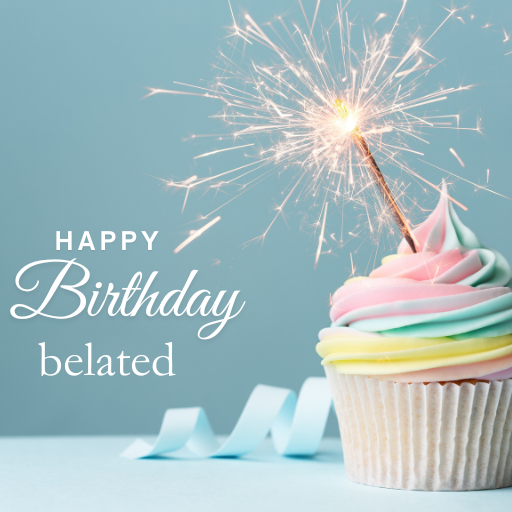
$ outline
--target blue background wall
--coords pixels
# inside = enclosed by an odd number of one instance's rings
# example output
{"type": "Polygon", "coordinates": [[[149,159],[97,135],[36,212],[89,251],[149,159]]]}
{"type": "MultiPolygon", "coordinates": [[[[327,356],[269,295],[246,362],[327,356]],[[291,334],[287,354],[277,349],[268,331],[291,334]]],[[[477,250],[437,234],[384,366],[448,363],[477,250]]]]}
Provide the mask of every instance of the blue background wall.
{"type": "MultiPolygon", "coordinates": [[[[211,62],[231,20],[227,1],[95,1],[5,2],[0,9],[1,94],[0,99],[2,264],[0,268],[0,315],[2,339],[0,347],[0,434],[155,433],[166,407],[204,405],[217,432],[229,432],[252,388],[260,382],[298,389],[306,376],[323,374],[314,349],[318,330],[328,324],[328,296],[349,276],[351,248],[322,258],[316,271],[313,267],[316,239],[298,229],[298,216],[290,215],[290,229],[279,221],[263,246],[240,247],[243,242],[261,233],[271,218],[272,197],[277,197],[281,187],[275,178],[223,211],[223,221],[176,256],[172,251],[185,238],[198,211],[206,213],[208,206],[195,197],[184,215],[180,214],[182,197],[169,194],[150,176],[186,178],[195,171],[192,157],[213,147],[204,142],[182,142],[190,133],[210,133],[219,127],[207,118],[220,107],[203,99],[162,95],[141,101],[146,85],[171,89],[173,80],[194,83],[213,78],[211,62]],[[13,303],[37,303],[36,299],[16,289],[15,274],[31,261],[75,257],[93,274],[84,289],[89,297],[97,280],[124,288],[134,273],[160,271],[154,288],[163,292],[181,286],[192,269],[200,270],[194,288],[240,290],[246,309],[213,340],[200,341],[195,334],[203,319],[137,316],[133,318],[82,315],[63,322],[40,317],[27,321],[14,320],[8,312],[13,303]],[[85,357],[85,343],[92,342],[95,354],[160,356],[170,340],[173,344],[175,377],[71,377],[65,374],[41,378],[39,343],[45,342],[48,353],[64,358],[74,353],[85,357]],[[141,239],[123,253],[118,242],[104,251],[76,251],[82,231],[89,229],[98,248],[101,230],[122,231],[160,230],[153,252],[146,251],[141,239]],[[55,251],[55,232],[73,230],[75,244],[73,252],[55,251]]],[[[454,85],[476,83],[479,87],[450,101],[449,112],[460,112],[469,126],[481,115],[484,134],[443,132],[433,136],[425,159],[482,184],[490,167],[492,188],[512,197],[512,176],[510,163],[512,62],[512,41],[504,42],[503,28],[512,32],[512,6],[505,0],[490,2],[478,1],[460,14],[467,24],[453,18],[439,33],[430,48],[445,59],[430,84],[454,85]],[[462,170],[447,148],[454,147],[467,164],[462,170]]],[[[460,215],[483,241],[512,259],[510,228],[512,203],[459,182],[452,191],[470,210],[460,215]]],[[[290,0],[233,1],[236,16],[247,11],[260,23],[282,13],[301,20],[300,7],[290,0]]],[[[380,12],[397,13],[402,3],[396,0],[354,1],[348,11],[373,21],[380,12]]],[[[406,15],[434,27],[446,13],[437,3],[411,0],[406,15]]],[[[416,170],[438,184],[444,174],[417,161],[416,170]]],[[[326,24],[333,15],[335,2],[323,1],[320,15],[326,24]]],[[[360,249],[355,260],[365,267],[372,247],[360,249]]],[[[37,274],[42,290],[55,273],[47,271],[37,274]]],[[[422,198],[426,208],[434,206],[436,198],[432,195],[422,198]]],[[[316,2],[305,0],[305,10],[311,17],[316,2]]]]}

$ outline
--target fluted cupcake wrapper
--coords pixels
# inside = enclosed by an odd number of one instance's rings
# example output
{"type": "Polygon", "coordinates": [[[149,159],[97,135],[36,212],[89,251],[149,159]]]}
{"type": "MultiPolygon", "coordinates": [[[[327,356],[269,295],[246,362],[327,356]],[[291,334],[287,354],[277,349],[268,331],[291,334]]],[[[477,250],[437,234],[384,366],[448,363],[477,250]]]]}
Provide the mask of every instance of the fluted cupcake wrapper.
{"type": "Polygon", "coordinates": [[[352,481],[375,486],[407,490],[452,491],[491,489],[512,486],[512,380],[456,384],[422,383],[395,383],[374,378],[341,374],[331,365],[326,365],[325,369],[333,397],[342,437],[346,474],[352,481]]]}

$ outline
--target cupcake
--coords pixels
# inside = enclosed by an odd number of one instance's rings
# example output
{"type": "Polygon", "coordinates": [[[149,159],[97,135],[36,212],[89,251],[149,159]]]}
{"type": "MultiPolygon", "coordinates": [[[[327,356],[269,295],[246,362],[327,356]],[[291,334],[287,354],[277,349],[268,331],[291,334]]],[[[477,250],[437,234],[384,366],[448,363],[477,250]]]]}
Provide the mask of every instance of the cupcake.
{"type": "Polygon", "coordinates": [[[415,255],[404,241],[399,247],[398,254],[386,257],[369,276],[350,279],[334,294],[330,313],[332,325],[320,332],[317,352],[321,357],[331,389],[341,432],[347,477],[356,482],[395,489],[441,491],[491,489],[512,486],[512,298],[510,266],[500,253],[482,246],[472,231],[462,224],[455,212],[444,187],[439,203],[428,219],[413,232],[418,251],[415,255]]]}

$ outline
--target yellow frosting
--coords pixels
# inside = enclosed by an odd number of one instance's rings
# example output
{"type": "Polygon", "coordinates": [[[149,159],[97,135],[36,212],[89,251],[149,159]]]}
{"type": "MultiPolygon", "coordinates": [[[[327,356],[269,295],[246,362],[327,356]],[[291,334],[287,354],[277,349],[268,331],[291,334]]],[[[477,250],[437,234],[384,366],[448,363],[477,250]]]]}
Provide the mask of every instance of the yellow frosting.
{"type": "MultiPolygon", "coordinates": [[[[385,257],[381,260],[381,264],[384,265],[389,262],[402,257],[406,255],[404,254],[392,254],[385,257]]],[[[354,277],[347,279],[344,283],[344,285],[363,280],[370,279],[370,277],[366,276],[354,276],[354,277]]]]}
{"type": "Polygon", "coordinates": [[[384,265],[394,260],[402,257],[406,255],[407,254],[392,254],[385,257],[381,260],[381,264],[384,265]]]}
{"type": "Polygon", "coordinates": [[[506,356],[512,354],[512,334],[489,338],[475,338],[459,341],[448,338],[419,338],[385,337],[381,338],[365,337],[342,337],[334,335],[326,338],[316,345],[317,352],[323,359],[322,364],[333,364],[340,373],[351,374],[381,375],[401,373],[423,370],[434,368],[481,362],[506,356]]]}
{"type": "Polygon", "coordinates": [[[347,284],[359,281],[369,279],[369,277],[363,276],[356,276],[346,280],[344,283],[344,285],[348,285],[347,284]]]}

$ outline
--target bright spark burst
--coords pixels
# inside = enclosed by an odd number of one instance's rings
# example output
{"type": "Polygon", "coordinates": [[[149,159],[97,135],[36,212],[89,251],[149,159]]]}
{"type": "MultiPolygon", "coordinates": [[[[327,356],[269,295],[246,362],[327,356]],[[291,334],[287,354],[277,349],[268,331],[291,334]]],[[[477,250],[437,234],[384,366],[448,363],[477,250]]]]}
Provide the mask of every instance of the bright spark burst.
{"type": "MultiPolygon", "coordinates": [[[[247,13],[241,25],[234,17],[228,40],[232,53],[221,52],[219,62],[214,66],[218,76],[213,84],[205,87],[183,84],[188,91],[149,88],[149,97],[159,93],[187,94],[220,100],[224,107],[216,117],[225,122],[232,132],[233,146],[198,155],[196,159],[240,148],[251,148],[243,154],[249,161],[211,176],[178,182],[166,182],[168,187],[186,189],[186,199],[190,190],[203,186],[215,190],[232,188],[235,192],[229,199],[204,217],[208,217],[275,172],[288,179],[282,192],[283,198],[264,234],[252,240],[263,240],[286,206],[308,200],[308,209],[314,205],[320,213],[312,225],[321,229],[315,260],[316,265],[326,240],[327,202],[343,207],[347,202],[361,209],[372,237],[378,240],[383,230],[393,231],[392,217],[373,180],[351,139],[351,131],[357,126],[379,164],[398,204],[408,221],[409,212],[405,204],[408,181],[403,176],[437,187],[415,172],[408,162],[412,155],[424,156],[417,145],[428,144],[427,136],[432,129],[480,130],[476,128],[460,128],[458,114],[441,115],[432,110],[454,93],[466,90],[472,86],[440,88],[424,94],[420,92],[422,79],[441,62],[428,51],[428,44],[441,27],[459,11],[452,9],[430,36],[422,39],[417,33],[408,39],[396,33],[408,0],[404,0],[400,11],[386,32],[379,36],[374,26],[382,27],[387,14],[380,13],[370,29],[354,23],[340,2],[337,6],[337,14],[330,28],[321,27],[317,21],[319,0],[311,23],[306,19],[307,29],[280,17],[274,22],[260,25],[247,13]],[[270,56],[265,62],[252,60],[248,53],[260,45],[270,56]],[[341,98],[351,114],[345,119],[341,117],[335,106],[336,98],[341,98]],[[355,47],[354,40],[361,40],[361,52],[355,47]],[[321,35],[313,38],[314,30],[321,35]]],[[[174,251],[180,250],[217,221],[217,216],[213,221],[194,233],[174,251]]],[[[352,237],[360,237],[360,230],[356,233],[348,232],[352,237]]],[[[342,227],[339,245],[344,240],[342,227]]]]}

